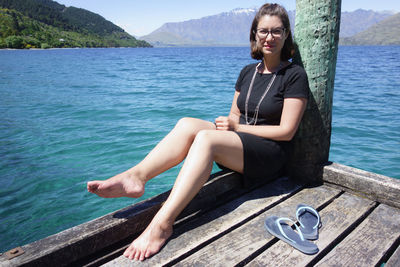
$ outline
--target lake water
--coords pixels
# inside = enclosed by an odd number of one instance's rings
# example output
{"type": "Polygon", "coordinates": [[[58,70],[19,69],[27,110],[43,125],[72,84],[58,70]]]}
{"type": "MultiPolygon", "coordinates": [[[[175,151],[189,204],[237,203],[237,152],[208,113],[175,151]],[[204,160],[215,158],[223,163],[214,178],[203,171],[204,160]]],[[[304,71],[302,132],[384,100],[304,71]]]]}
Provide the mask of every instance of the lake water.
{"type": "MultiPolygon", "coordinates": [[[[153,179],[147,184],[145,195],[138,200],[128,199],[102,199],[86,192],[86,181],[94,179],[105,179],[129,168],[140,161],[175,124],[180,117],[188,116],[211,120],[220,115],[228,114],[237,76],[244,65],[253,62],[249,55],[249,49],[244,47],[216,48],[98,49],[29,50],[21,51],[0,50],[0,252],[47,236],[142,200],[170,189],[177,174],[179,166],[153,179]]],[[[400,61],[400,46],[388,47],[339,47],[334,98],[332,143],[329,160],[400,179],[400,61]]]]}

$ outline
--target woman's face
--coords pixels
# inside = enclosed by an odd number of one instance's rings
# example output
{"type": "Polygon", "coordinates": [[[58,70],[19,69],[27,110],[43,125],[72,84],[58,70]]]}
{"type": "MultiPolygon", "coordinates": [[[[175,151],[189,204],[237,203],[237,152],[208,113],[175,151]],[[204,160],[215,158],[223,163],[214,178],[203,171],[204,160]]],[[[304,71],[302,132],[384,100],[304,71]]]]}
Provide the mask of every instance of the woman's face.
{"type": "Polygon", "coordinates": [[[262,50],[264,56],[280,55],[282,49],[284,45],[287,35],[282,22],[278,16],[264,15],[260,20],[258,24],[257,29],[256,36],[257,44],[262,50]]]}

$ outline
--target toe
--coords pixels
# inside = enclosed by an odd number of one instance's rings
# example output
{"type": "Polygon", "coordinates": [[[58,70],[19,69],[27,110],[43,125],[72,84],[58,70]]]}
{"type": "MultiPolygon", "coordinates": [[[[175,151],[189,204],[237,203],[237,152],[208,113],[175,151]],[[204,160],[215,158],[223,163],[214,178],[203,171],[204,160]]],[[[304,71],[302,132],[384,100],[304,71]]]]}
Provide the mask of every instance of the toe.
{"type": "Polygon", "coordinates": [[[129,256],[130,261],[131,260],[135,260],[135,254],[138,252],[135,250],[131,252],[129,256]]]}
{"type": "Polygon", "coordinates": [[[149,250],[146,250],[145,254],[145,258],[150,258],[148,257],[152,256],[153,253],[149,250]]]}
{"type": "Polygon", "coordinates": [[[134,260],[138,261],[140,257],[141,252],[138,250],[135,252],[133,259],[134,257],[134,260]]]}
{"type": "Polygon", "coordinates": [[[132,259],[135,252],[135,249],[130,246],[124,251],[123,256],[125,256],[127,258],[132,259]]]}
{"type": "Polygon", "coordinates": [[[145,260],[145,253],[143,252],[141,252],[139,259],[141,261],[145,260]]]}
{"type": "Polygon", "coordinates": [[[96,181],[92,181],[87,183],[87,188],[89,192],[91,192],[96,191],[99,185],[100,184],[96,181]]]}
{"type": "Polygon", "coordinates": [[[126,249],[123,254],[123,256],[127,257],[128,258],[129,258],[129,254],[130,255],[128,251],[128,249],[126,249]]]}

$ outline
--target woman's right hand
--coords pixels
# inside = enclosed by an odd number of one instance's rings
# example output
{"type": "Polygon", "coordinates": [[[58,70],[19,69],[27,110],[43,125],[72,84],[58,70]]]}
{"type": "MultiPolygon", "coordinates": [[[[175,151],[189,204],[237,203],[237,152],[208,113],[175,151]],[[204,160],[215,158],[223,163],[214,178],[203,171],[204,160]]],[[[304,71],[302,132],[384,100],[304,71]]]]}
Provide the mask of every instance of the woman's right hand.
{"type": "Polygon", "coordinates": [[[215,119],[215,123],[216,127],[217,130],[228,131],[235,131],[238,123],[230,117],[223,116],[219,116],[219,117],[215,119]]]}

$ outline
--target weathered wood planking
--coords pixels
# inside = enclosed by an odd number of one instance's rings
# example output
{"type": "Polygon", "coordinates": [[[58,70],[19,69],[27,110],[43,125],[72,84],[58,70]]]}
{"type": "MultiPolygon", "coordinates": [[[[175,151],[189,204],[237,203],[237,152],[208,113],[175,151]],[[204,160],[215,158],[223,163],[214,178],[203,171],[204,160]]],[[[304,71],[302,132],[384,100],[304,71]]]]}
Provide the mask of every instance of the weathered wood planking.
{"type": "MultiPolygon", "coordinates": [[[[24,254],[9,260],[4,255],[0,255],[0,265],[4,264],[8,266],[19,266],[24,264],[43,265],[66,265],[103,250],[105,248],[128,237],[139,233],[145,229],[151,220],[168,196],[170,191],[161,194],[91,221],[66,230],[56,234],[23,246],[24,254]]],[[[221,198],[232,197],[243,194],[243,189],[241,176],[236,173],[223,171],[212,175],[209,180],[203,187],[195,198],[182,213],[182,217],[208,208],[220,202],[221,198]]]]}
{"type": "Polygon", "coordinates": [[[294,184],[288,178],[281,178],[271,183],[263,186],[214,210],[203,214],[197,218],[176,227],[173,235],[166,245],[159,253],[143,262],[133,262],[121,255],[121,256],[103,265],[105,266],[158,266],[166,264],[191,251],[212,239],[216,238],[236,225],[241,223],[254,214],[262,211],[280,201],[301,188],[298,184],[294,184]]]}
{"type": "Polygon", "coordinates": [[[306,188],[287,199],[283,202],[261,214],[252,220],[205,247],[177,264],[177,266],[191,266],[195,265],[202,266],[232,266],[241,262],[275,238],[265,230],[264,223],[265,218],[270,215],[275,215],[281,217],[287,217],[295,219],[295,213],[297,205],[301,203],[307,204],[317,208],[330,201],[337,196],[340,192],[339,190],[325,186],[311,188],[306,188]]]}
{"type": "Polygon", "coordinates": [[[373,200],[398,208],[400,208],[400,179],[396,179],[378,174],[365,171],[355,168],[335,163],[332,163],[324,167],[323,174],[323,180],[329,183],[337,185],[351,192],[364,195],[373,200]]]}
{"type": "Polygon", "coordinates": [[[389,249],[400,236],[400,229],[399,225],[400,219],[400,210],[381,203],[361,224],[342,241],[315,266],[374,266],[378,264],[389,249]]]}
{"type": "Polygon", "coordinates": [[[306,255],[295,249],[286,243],[280,240],[261,254],[250,263],[249,266],[305,266],[312,263],[315,258],[325,250],[336,244],[335,240],[344,233],[351,230],[354,224],[374,207],[375,202],[345,193],[337,198],[320,212],[322,224],[319,234],[319,239],[315,241],[320,251],[318,254],[312,255],[306,255]]]}
{"type": "Polygon", "coordinates": [[[394,253],[389,259],[385,265],[385,267],[396,267],[400,266],[400,246],[399,246],[394,253]]]}
{"type": "MultiPolygon", "coordinates": [[[[382,204],[369,215],[359,215],[366,211],[358,206],[362,202],[381,201],[397,206],[399,202],[399,181],[338,164],[333,164],[324,168],[325,186],[304,189],[302,184],[294,184],[287,179],[282,178],[250,192],[250,188],[243,188],[240,175],[228,172],[215,174],[185,210],[175,226],[175,232],[172,238],[158,254],[142,263],[131,262],[122,256],[106,264],[110,266],[154,266],[167,264],[190,265],[229,265],[250,263],[252,265],[312,265],[316,262],[321,265],[372,265],[387,260],[387,266],[400,266],[400,237],[398,225],[400,210],[382,204]],[[316,256],[303,255],[290,247],[280,247],[286,244],[266,233],[263,222],[267,214],[294,217],[296,203],[293,199],[307,193],[300,201],[308,204],[319,203],[324,196],[323,190],[338,192],[338,196],[320,206],[323,224],[317,243],[321,250],[316,256]],[[377,189],[381,195],[376,196],[367,192],[377,189]],[[277,258],[270,260],[271,254],[276,252],[277,258]],[[362,259],[360,263],[354,264],[354,259],[362,259]],[[287,258],[280,259],[284,253],[288,253],[287,258]],[[349,191],[351,198],[345,192],[342,196],[343,190],[349,191]],[[307,203],[309,197],[316,198],[307,203]],[[360,218],[366,218],[360,225],[360,218]],[[365,183],[358,187],[357,182],[365,183]],[[360,197],[361,194],[371,200],[360,197]],[[350,199],[359,199],[353,203],[350,199]]],[[[25,253],[11,260],[7,260],[4,254],[0,256],[0,266],[18,266],[22,265],[49,266],[75,264],[81,266],[88,264],[98,265],[122,254],[125,245],[147,226],[153,216],[166,198],[169,192],[163,194],[41,240],[23,246],[25,253]]]]}

